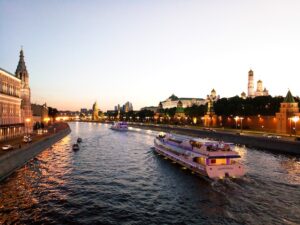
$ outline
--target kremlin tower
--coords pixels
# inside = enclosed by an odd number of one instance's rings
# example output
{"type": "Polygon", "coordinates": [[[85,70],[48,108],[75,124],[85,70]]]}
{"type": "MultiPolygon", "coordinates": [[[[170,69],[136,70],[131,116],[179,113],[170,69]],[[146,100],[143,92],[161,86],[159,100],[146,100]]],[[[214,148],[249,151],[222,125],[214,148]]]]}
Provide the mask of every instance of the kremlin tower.
{"type": "Polygon", "coordinates": [[[254,77],[253,72],[251,69],[248,73],[248,97],[254,97],[254,77]]]}
{"type": "Polygon", "coordinates": [[[252,70],[251,69],[248,73],[248,97],[255,98],[253,97],[262,96],[268,96],[269,94],[268,90],[265,88],[263,88],[263,82],[261,80],[257,81],[257,89],[255,92],[254,83],[254,74],[252,70]]]}

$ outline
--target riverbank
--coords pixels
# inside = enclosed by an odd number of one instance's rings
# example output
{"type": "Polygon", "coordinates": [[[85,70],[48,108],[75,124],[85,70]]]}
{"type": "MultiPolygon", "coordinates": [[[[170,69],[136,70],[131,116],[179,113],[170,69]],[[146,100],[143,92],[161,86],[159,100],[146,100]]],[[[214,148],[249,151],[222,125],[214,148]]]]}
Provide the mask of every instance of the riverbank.
{"type": "Polygon", "coordinates": [[[30,160],[47,148],[51,146],[66,136],[71,132],[71,130],[69,126],[63,126],[62,129],[58,129],[54,132],[37,141],[22,147],[22,148],[9,151],[4,154],[0,155],[0,182],[6,178],[10,175],[17,169],[23,166],[26,162],[30,160]]]}
{"type": "Polygon", "coordinates": [[[300,155],[300,141],[296,141],[287,139],[280,139],[272,138],[261,136],[257,136],[249,135],[242,133],[230,133],[225,131],[213,130],[202,130],[191,128],[175,126],[161,125],[150,124],[134,123],[130,123],[130,126],[145,129],[149,129],[159,131],[168,132],[172,132],[180,134],[205,138],[210,138],[247,146],[247,147],[266,150],[279,153],[285,153],[295,155],[300,155]]]}

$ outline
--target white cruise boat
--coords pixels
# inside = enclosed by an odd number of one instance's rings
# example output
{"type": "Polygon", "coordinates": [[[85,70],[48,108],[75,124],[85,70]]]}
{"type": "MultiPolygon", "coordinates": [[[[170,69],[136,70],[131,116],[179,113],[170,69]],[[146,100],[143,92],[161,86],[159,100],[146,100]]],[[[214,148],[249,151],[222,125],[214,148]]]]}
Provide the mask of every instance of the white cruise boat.
{"type": "Polygon", "coordinates": [[[123,131],[128,131],[128,126],[127,122],[115,122],[111,127],[112,130],[123,131]]]}
{"type": "Polygon", "coordinates": [[[169,134],[160,133],[154,140],[155,151],[160,154],[185,167],[191,170],[197,174],[203,176],[207,177],[214,180],[221,179],[226,177],[233,178],[237,178],[242,177],[245,173],[244,166],[237,161],[241,157],[237,152],[232,150],[232,144],[228,143],[213,141],[206,141],[199,139],[185,139],[173,136],[169,134]]]}

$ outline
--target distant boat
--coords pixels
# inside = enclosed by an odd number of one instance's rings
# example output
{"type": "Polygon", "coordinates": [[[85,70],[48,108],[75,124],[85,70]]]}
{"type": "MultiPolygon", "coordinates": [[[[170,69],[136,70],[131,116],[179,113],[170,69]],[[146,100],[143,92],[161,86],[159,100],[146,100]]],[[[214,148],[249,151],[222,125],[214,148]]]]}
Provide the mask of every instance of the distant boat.
{"type": "Polygon", "coordinates": [[[128,131],[128,126],[127,122],[115,122],[111,127],[112,130],[123,131],[128,131]]]}
{"type": "Polygon", "coordinates": [[[72,149],[75,151],[79,150],[80,148],[78,144],[73,144],[72,149]]]}
{"type": "Polygon", "coordinates": [[[77,143],[81,143],[82,142],[82,138],[78,137],[80,138],[77,138],[77,143]]]}

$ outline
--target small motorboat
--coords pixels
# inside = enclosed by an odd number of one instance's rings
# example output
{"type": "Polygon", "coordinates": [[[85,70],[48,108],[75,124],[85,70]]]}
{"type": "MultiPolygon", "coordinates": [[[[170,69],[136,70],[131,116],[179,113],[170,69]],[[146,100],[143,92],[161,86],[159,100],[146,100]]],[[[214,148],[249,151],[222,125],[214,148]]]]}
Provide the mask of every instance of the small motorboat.
{"type": "Polygon", "coordinates": [[[82,138],[78,137],[77,139],[77,143],[81,143],[82,142],[82,138]]]}
{"type": "Polygon", "coordinates": [[[73,144],[72,149],[75,151],[79,150],[80,148],[78,144],[76,143],[77,144],[73,144]]]}
{"type": "Polygon", "coordinates": [[[111,127],[112,130],[123,131],[128,131],[128,126],[127,122],[115,122],[111,127]]]}

